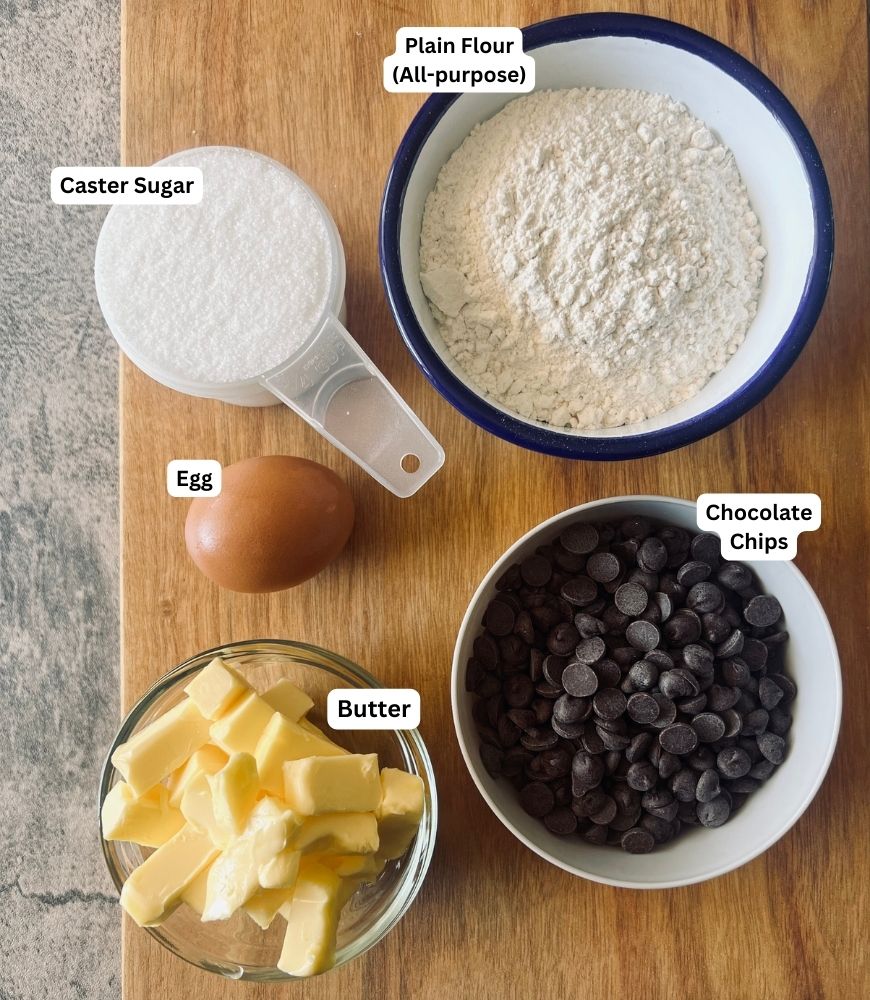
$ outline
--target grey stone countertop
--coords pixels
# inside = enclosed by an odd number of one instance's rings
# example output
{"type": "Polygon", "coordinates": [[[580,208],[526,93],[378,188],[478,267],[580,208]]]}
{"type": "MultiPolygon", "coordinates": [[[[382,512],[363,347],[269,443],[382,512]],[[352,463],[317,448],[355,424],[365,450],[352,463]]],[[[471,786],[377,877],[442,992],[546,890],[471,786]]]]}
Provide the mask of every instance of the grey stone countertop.
{"type": "Polygon", "coordinates": [[[120,911],[99,848],[96,806],[97,782],[102,759],[118,720],[117,353],[103,323],[93,290],[92,267],[94,246],[104,209],[56,207],[49,198],[49,173],[55,165],[118,162],[119,0],[0,0],[0,151],[2,186],[0,211],[0,681],[0,1000],[113,999],[120,995],[120,911]]]}

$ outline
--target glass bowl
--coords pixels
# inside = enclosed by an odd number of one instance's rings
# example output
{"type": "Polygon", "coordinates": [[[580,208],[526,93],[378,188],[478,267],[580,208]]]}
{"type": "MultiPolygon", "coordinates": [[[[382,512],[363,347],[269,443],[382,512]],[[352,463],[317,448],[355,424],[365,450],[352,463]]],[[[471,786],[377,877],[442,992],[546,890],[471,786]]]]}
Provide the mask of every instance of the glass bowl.
{"type": "MultiPolygon", "coordinates": [[[[305,690],[316,704],[307,717],[351,752],[377,752],[380,766],[396,767],[421,776],[425,787],[423,815],[417,836],[403,857],[389,862],[375,883],[361,887],[343,909],[338,931],[335,967],[341,966],[376,945],[406,913],[421,888],[433,854],[437,824],[437,800],[433,770],[427,750],[417,730],[332,731],[325,722],[326,698],[332,688],[376,689],[382,686],[368,673],[339,655],[311,645],[283,640],[251,640],[213,648],[189,658],[160,678],[130,710],[112,743],[102,771],[99,796],[100,810],[108,792],[121,778],[110,762],[115,749],[182,699],[184,686],[215,657],[223,657],[260,692],[285,677],[305,690]]],[[[240,911],[226,921],[202,923],[195,912],[182,904],[159,926],[145,928],[155,939],[179,957],[203,969],[231,979],[278,982],[296,979],[275,967],[283,941],[284,921],[276,919],[266,932],[240,911]]],[[[103,852],[112,878],[119,891],[129,874],[151,852],[131,842],[102,840],[103,852]]]]}

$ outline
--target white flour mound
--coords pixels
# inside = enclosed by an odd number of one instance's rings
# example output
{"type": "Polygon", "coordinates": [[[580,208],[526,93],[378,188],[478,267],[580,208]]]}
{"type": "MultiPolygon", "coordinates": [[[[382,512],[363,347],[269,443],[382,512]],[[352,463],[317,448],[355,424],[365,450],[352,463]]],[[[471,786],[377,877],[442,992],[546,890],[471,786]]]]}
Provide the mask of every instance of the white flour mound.
{"type": "Polygon", "coordinates": [[[755,314],[765,253],[760,243],[760,228],[731,153],[686,107],[666,96],[631,90],[575,89],[537,92],[512,101],[497,115],[475,128],[442,169],[425,206],[421,238],[421,281],[449,351],[474,384],[512,411],[556,426],[586,429],[618,426],[652,417],[695,395],[738,349],[755,314]]]}

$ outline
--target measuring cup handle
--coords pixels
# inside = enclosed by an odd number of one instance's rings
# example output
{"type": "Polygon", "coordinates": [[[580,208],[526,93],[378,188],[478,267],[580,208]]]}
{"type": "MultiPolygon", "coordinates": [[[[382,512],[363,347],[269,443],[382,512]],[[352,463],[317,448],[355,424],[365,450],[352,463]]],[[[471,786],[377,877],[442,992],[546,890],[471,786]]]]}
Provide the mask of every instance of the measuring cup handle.
{"type": "Polygon", "coordinates": [[[281,371],[265,377],[262,382],[274,394],[389,490],[399,497],[411,497],[442,466],[445,455],[441,447],[338,320],[331,316],[304,351],[281,371]]]}

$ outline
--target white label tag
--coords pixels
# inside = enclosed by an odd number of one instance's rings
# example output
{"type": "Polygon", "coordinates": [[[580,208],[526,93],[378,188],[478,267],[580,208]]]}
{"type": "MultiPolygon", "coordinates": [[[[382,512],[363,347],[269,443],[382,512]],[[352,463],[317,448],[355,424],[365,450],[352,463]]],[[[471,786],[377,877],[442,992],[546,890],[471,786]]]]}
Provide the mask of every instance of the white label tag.
{"type": "Polygon", "coordinates": [[[800,532],[817,530],[821,523],[821,501],[818,495],[809,493],[724,493],[700,495],[697,502],[697,522],[700,529],[720,535],[722,556],[729,560],[762,561],[784,561],[794,559],[797,553],[797,539],[800,532]]]}
{"type": "Polygon", "coordinates": [[[51,199],[57,204],[102,205],[189,205],[201,203],[203,195],[203,176],[199,167],[122,167],[60,166],[53,169],[51,175],[51,199]]]}
{"type": "Polygon", "coordinates": [[[215,497],[220,494],[222,486],[222,465],[216,460],[172,460],[167,465],[166,477],[167,491],[171,497],[184,498],[204,496],[215,497]]]}
{"type": "Polygon", "coordinates": [[[414,689],[360,689],[332,689],[327,695],[327,720],[330,727],[337,730],[365,729],[370,730],[397,730],[418,728],[420,722],[421,712],[419,692],[414,689]]]}
{"type": "Polygon", "coordinates": [[[392,93],[465,92],[519,93],[532,91],[535,84],[535,63],[533,57],[524,53],[522,33],[517,27],[405,27],[396,31],[396,52],[384,59],[383,77],[385,90],[392,93]]]}

